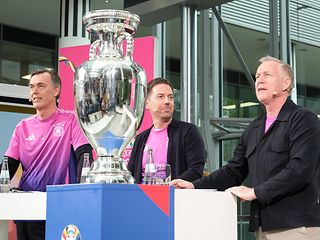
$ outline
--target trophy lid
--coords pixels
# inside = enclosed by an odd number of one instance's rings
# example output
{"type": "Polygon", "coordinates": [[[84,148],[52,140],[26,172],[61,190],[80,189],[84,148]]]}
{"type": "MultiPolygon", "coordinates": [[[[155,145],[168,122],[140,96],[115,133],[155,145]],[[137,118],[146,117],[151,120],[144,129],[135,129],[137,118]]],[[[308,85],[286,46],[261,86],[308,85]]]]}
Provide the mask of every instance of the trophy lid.
{"type": "Polygon", "coordinates": [[[86,24],[87,31],[94,33],[98,32],[97,31],[106,29],[106,30],[121,28],[123,28],[132,35],[135,32],[140,22],[140,17],[137,15],[123,10],[103,9],[101,10],[97,10],[86,13],[83,17],[83,23],[86,24]]]}

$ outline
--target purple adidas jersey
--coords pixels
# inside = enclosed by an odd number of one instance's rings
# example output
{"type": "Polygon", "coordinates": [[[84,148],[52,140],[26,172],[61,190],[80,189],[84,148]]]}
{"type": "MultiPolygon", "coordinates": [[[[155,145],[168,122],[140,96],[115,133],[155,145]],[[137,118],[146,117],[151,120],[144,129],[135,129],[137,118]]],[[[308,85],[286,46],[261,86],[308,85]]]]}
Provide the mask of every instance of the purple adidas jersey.
{"type": "Polygon", "coordinates": [[[46,186],[66,183],[69,161],[72,149],[76,150],[80,146],[88,143],[73,112],[73,111],[59,109],[49,118],[42,121],[35,115],[25,119],[18,123],[16,127],[5,155],[11,157],[20,161],[24,169],[19,186],[26,191],[46,191],[46,186]]]}

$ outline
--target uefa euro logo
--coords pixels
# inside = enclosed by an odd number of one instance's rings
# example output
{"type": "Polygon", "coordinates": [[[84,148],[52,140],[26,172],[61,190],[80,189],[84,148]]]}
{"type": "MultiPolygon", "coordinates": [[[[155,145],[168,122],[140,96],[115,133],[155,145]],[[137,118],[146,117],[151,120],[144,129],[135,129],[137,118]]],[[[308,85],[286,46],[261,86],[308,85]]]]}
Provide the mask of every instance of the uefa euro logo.
{"type": "Polygon", "coordinates": [[[81,240],[81,237],[80,232],[77,226],[70,224],[71,225],[67,225],[64,229],[62,233],[61,240],[81,240]]]}

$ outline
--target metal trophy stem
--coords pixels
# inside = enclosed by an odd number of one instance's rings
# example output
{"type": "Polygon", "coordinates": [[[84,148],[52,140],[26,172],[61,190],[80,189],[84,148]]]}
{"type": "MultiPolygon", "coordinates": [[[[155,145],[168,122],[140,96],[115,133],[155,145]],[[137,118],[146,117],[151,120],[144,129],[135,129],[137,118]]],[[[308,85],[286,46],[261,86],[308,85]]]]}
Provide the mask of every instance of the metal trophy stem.
{"type": "Polygon", "coordinates": [[[126,11],[116,10],[98,10],[84,14],[83,21],[86,25],[87,31],[94,35],[98,35],[99,39],[92,43],[90,47],[89,60],[84,63],[76,70],[74,83],[75,97],[75,106],[79,121],[82,128],[88,139],[98,154],[98,158],[93,165],[86,180],[89,183],[133,183],[134,179],[128,171],[121,157],[121,155],[126,146],[134,136],[140,125],[143,116],[146,93],[146,76],[144,70],[132,60],[133,52],[133,39],[132,35],[135,31],[140,21],[139,17],[126,11]],[[123,43],[126,39],[126,55],[123,51],[123,43]]]}

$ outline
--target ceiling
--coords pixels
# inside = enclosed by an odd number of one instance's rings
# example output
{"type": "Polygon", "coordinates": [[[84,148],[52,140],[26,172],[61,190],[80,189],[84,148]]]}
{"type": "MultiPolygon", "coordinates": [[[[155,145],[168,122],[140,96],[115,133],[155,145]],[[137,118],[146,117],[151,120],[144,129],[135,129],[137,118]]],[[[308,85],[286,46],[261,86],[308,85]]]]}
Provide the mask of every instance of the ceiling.
{"type": "Polygon", "coordinates": [[[29,0],[25,1],[17,0],[1,0],[0,7],[0,22],[4,24],[31,30],[54,34],[59,34],[60,12],[60,0],[29,0]]]}
{"type": "MultiPolygon", "coordinates": [[[[19,0],[1,0],[0,5],[0,23],[17,27],[25,29],[38,31],[57,35],[59,34],[60,24],[60,0],[29,0],[25,1],[19,0]]],[[[105,0],[91,0],[91,8],[92,10],[108,8],[117,9],[123,9],[123,0],[109,0],[107,4],[105,0]]]]}

